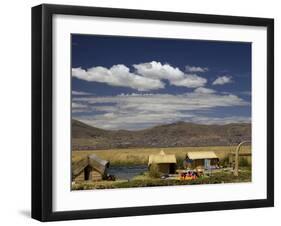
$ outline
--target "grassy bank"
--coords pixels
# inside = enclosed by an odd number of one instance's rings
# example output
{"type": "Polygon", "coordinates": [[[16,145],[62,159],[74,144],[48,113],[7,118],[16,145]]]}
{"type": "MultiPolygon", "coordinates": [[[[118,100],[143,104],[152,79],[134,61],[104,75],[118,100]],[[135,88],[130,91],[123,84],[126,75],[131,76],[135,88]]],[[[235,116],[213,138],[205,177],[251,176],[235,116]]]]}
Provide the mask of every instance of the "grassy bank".
{"type": "MultiPolygon", "coordinates": [[[[184,159],[187,152],[192,151],[214,151],[218,157],[222,160],[228,157],[228,155],[230,152],[235,150],[236,146],[212,146],[208,147],[183,147],[161,148],[140,148],[118,149],[99,150],[79,151],[72,151],[72,162],[75,162],[84,157],[88,155],[93,153],[100,157],[100,158],[104,159],[109,160],[111,165],[136,165],[147,164],[148,160],[148,156],[151,154],[158,154],[162,149],[167,154],[175,154],[178,161],[180,162],[184,159]]],[[[240,149],[241,153],[246,152],[251,152],[251,146],[244,146],[240,149]]]]}
{"type": "Polygon", "coordinates": [[[109,189],[122,188],[145,187],[163,186],[188,185],[211,184],[228,183],[247,182],[251,182],[251,168],[243,168],[240,173],[238,177],[233,176],[233,174],[229,172],[223,172],[214,174],[209,177],[201,177],[197,179],[193,180],[179,180],[159,179],[151,178],[145,175],[138,176],[133,179],[129,181],[122,180],[112,181],[87,182],[82,182],[72,185],[72,190],[79,190],[102,189],[109,189]]]}

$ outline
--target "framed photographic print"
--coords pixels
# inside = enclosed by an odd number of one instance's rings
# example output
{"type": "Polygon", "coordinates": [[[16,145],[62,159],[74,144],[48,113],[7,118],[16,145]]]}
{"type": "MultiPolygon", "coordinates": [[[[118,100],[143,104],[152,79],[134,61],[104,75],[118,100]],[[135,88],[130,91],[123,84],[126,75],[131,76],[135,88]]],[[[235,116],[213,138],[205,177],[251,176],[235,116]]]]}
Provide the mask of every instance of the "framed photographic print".
{"type": "Polygon", "coordinates": [[[42,4],[32,8],[32,217],[41,221],[46,221],[127,216],[262,207],[274,206],[274,89],[274,19],[151,11],[42,4]]]}

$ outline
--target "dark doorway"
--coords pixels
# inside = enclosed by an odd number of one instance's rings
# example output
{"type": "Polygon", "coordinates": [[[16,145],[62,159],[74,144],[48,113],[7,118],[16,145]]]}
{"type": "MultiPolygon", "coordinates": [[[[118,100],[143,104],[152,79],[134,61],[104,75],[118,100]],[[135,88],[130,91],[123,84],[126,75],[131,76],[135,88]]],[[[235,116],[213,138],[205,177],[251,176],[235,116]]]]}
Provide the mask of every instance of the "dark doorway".
{"type": "Polygon", "coordinates": [[[90,173],[92,169],[90,166],[86,166],[88,167],[85,167],[84,172],[84,180],[89,180],[90,179],[89,176],[90,178],[90,173]]]}
{"type": "Polygon", "coordinates": [[[176,164],[170,164],[169,167],[169,173],[171,174],[175,174],[176,164]]]}

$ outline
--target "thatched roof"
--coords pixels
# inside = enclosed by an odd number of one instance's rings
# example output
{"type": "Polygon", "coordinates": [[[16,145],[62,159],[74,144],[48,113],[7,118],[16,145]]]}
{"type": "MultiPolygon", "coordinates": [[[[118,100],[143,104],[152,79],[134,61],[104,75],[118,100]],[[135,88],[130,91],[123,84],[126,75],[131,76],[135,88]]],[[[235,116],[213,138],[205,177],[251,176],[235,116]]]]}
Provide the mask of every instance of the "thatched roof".
{"type": "Polygon", "coordinates": [[[105,160],[104,160],[100,158],[96,155],[94,154],[92,154],[88,156],[89,162],[90,167],[92,163],[95,162],[103,166],[107,166],[108,165],[109,167],[109,161],[105,160]]]}
{"type": "Polygon", "coordinates": [[[101,173],[103,174],[105,170],[105,169],[109,167],[109,161],[101,159],[96,155],[94,154],[92,154],[88,156],[88,162],[89,166],[101,173]]]}
{"type": "Polygon", "coordinates": [[[219,157],[212,151],[195,151],[193,152],[188,152],[187,154],[188,158],[193,160],[198,159],[216,159],[219,157]]]}
{"type": "Polygon", "coordinates": [[[88,158],[82,158],[77,161],[75,162],[72,162],[72,176],[74,177],[78,176],[81,172],[82,171],[88,166],[88,158]]]}
{"type": "Polygon", "coordinates": [[[149,155],[148,167],[149,166],[154,163],[156,164],[167,163],[176,163],[176,158],[174,154],[165,154],[164,151],[162,151],[158,154],[155,154],[149,155]]]}
{"type": "Polygon", "coordinates": [[[108,168],[110,163],[109,162],[109,161],[101,159],[97,156],[94,154],[92,154],[87,157],[82,158],[78,161],[72,164],[72,176],[75,177],[77,176],[88,166],[92,167],[94,169],[99,172],[99,173],[104,174],[106,168],[108,168]]]}

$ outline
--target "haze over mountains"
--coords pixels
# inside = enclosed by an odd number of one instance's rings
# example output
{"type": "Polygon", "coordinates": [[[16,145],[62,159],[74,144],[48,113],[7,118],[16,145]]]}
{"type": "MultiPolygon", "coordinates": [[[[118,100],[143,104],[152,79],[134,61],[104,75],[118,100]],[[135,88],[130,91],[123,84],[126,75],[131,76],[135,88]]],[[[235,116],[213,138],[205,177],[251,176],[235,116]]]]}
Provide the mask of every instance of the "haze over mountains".
{"type": "Polygon", "coordinates": [[[232,144],[236,144],[242,141],[251,139],[251,123],[235,123],[224,125],[205,125],[183,122],[179,122],[165,125],[161,125],[147,129],[136,131],[131,131],[123,130],[113,131],[96,128],[74,119],[72,119],[72,144],[73,150],[98,149],[105,149],[137,147],[166,147],[211,146],[223,146],[232,144]]]}

